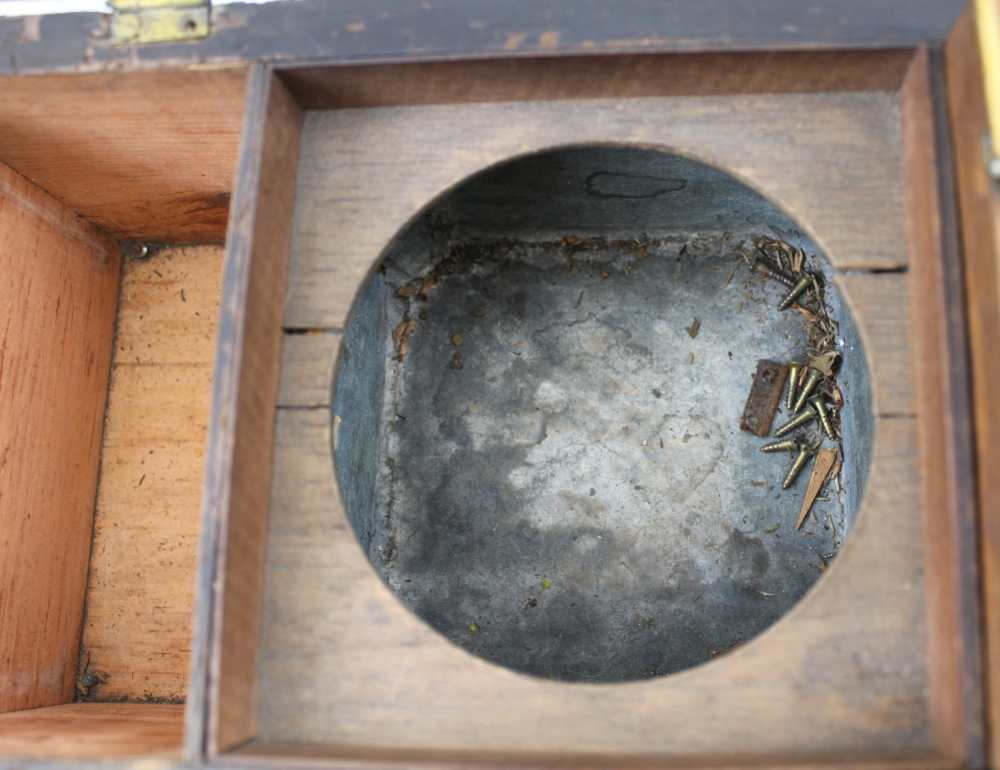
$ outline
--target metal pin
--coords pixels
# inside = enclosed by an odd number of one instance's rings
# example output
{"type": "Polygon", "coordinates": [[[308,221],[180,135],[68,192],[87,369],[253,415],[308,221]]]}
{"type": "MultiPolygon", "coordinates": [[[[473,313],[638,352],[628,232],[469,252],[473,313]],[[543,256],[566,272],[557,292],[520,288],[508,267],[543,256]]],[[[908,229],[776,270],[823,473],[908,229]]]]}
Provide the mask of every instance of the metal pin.
{"type": "Polygon", "coordinates": [[[782,300],[778,307],[779,310],[784,310],[790,307],[801,294],[810,286],[811,282],[810,275],[806,274],[796,283],[782,300]]]}
{"type": "Polygon", "coordinates": [[[784,440],[773,442],[760,447],[760,451],[766,453],[773,453],[785,451],[796,451],[799,447],[798,442],[793,439],[784,440]]]}
{"type": "Polygon", "coordinates": [[[811,405],[807,405],[805,409],[799,413],[789,421],[775,431],[774,436],[779,437],[788,433],[803,425],[804,425],[816,418],[816,413],[811,405]]]}
{"type": "Polygon", "coordinates": [[[782,488],[787,489],[792,486],[797,477],[805,466],[812,455],[811,450],[807,447],[801,447],[791,467],[785,477],[782,483],[782,488]]]}
{"type": "Polygon", "coordinates": [[[827,408],[821,397],[817,397],[810,398],[810,403],[815,410],[822,426],[823,430],[830,439],[835,439],[836,437],[834,433],[827,408]]]}
{"type": "Polygon", "coordinates": [[[817,385],[822,378],[822,374],[816,369],[809,368],[807,376],[803,384],[793,407],[793,411],[797,413],[801,410],[817,385]]]}
{"type": "Polygon", "coordinates": [[[802,365],[797,362],[789,362],[788,387],[785,406],[789,410],[791,410],[795,401],[795,394],[797,389],[797,385],[800,373],[802,369],[802,365]]]}

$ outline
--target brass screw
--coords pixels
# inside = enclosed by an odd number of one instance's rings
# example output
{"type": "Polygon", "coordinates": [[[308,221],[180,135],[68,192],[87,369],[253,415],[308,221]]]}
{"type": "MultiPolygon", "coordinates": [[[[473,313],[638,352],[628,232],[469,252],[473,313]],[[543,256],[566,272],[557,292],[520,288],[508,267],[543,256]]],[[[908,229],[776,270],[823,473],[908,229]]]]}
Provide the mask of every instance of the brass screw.
{"type": "Polygon", "coordinates": [[[799,427],[808,423],[816,417],[816,412],[810,404],[805,409],[799,413],[789,421],[775,431],[775,437],[779,437],[794,430],[799,427]]]}
{"type": "Polygon", "coordinates": [[[798,442],[793,439],[784,440],[773,442],[760,447],[760,451],[766,453],[773,453],[785,451],[796,451],[799,447],[798,442]]]}
{"type": "Polygon", "coordinates": [[[815,410],[822,426],[823,430],[830,439],[835,439],[836,437],[834,433],[827,408],[821,397],[816,396],[810,399],[810,403],[815,410]]]}
{"type": "Polygon", "coordinates": [[[806,274],[801,278],[782,300],[777,309],[784,310],[791,306],[800,295],[810,286],[811,282],[810,275],[806,274]]]}
{"type": "Polygon", "coordinates": [[[763,259],[758,256],[754,258],[752,268],[758,272],[791,288],[795,284],[795,280],[763,259]]]}
{"type": "Polygon", "coordinates": [[[818,370],[810,368],[800,391],[793,407],[793,412],[799,412],[803,407],[822,377],[821,373],[818,370]]]}
{"type": "Polygon", "coordinates": [[[789,363],[788,388],[785,405],[788,410],[792,410],[795,399],[797,384],[802,367],[801,363],[795,362],[789,363]]]}
{"type": "Polygon", "coordinates": [[[811,450],[807,447],[799,447],[799,452],[784,479],[782,483],[782,488],[787,489],[792,486],[798,476],[809,460],[812,454],[811,450]]]}

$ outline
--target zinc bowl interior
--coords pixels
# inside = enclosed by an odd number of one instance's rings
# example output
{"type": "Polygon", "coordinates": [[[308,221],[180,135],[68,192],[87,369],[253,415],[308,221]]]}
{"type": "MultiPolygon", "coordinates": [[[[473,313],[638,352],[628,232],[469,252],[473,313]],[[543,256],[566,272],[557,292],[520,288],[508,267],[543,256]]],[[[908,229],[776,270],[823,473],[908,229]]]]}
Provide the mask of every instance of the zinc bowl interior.
{"type": "MultiPolygon", "coordinates": [[[[814,242],[767,199],[720,169],[664,151],[639,147],[574,146],[513,159],[474,176],[436,200],[392,241],[355,301],[342,346],[333,396],[334,462],[347,515],[373,566],[405,605],[457,645],[515,671],[567,681],[614,682],[661,676],[698,665],[752,639],[793,607],[824,572],[853,526],[870,463],[872,423],[869,371],[854,322],[831,280],[824,283],[824,305],[838,330],[833,343],[842,360],[835,381],[844,398],[837,442],[844,461],[838,478],[829,482],[800,529],[795,528],[810,468],[786,491],[780,486],[793,456],[759,452],[766,440],[739,429],[757,360],[808,361],[809,318],[795,309],[777,310],[787,287],[750,269],[744,257],[756,236],[777,238],[809,254],[807,267],[822,276],[829,266],[814,242]]],[[[812,442],[822,438],[814,422],[799,437],[812,442]]],[[[774,426],[791,417],[783,404],[774,426]]]]}

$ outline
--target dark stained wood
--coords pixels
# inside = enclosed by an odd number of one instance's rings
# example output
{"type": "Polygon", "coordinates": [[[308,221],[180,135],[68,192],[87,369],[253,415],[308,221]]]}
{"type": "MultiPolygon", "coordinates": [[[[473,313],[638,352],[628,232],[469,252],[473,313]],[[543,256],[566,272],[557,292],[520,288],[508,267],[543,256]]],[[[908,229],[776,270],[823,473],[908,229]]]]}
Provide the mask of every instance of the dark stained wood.
{"type": "Polygon", "coordinates": [[[620,99],[657,96],[710,95],[749,93],[802,93],[832,91],[897,90],[912,54],[905,49],[867,51],[823,51],[693,54],[504,58],[474,60],[307,66],[277,65],[279,72],[304,108],[311,109],[350,107],[597,98],[607,97],[620,99]]]}
{"type": "Polygon", "coordinates": [[[39,26],[26,30],[21,19],[0,19],[0,72],[190,65],[194,63],[241,60],[365,59],[428,57],[444,58],[546,54],[556,53],[912,47],[927,39],[943,39],[963,6],[963,0],[659,0],[628,0],[614,4],[552,0],[440,0],[402,4],[394,0],[292,0],[265,5],[231,4],[213,10],[213,35],[208,39],[184,43],[110,47],[103,39],[101,14],[77,14],[46,17],[39,26]]]}
{"type": "Polygon", "coordinates": [[[254,736],[258,696],[256,666],[271,467],[271,444],[278,387],[282,316],[285,294],[301,113],[287,91],[266,66],[254,66],[248,83],[247,110],[227,240],[209,439],[206,454],[202,550],[198,587],[199,600],[186,744],[189,755],[197,755],[204,747],[212,756],[254,736]],[[206,714],[209,733],[203,733],[206,714]]]}
{"type": "Polygon", "coordinates": [[[224,239],[243,110],[245,67],[239,66],[224,69],[0,78],[0,161],[6,162],[79,214],[118,237],[151,241],[220,242],[224,239]]]}
{"type": "Polygon", "coordinates": [[[997,396],[997,384],[1000,380],[1000,359],[997,355],[997,333],[1000,328],[1000,268],[997,225],[1000,220],[1000,211],[996,191],[987,175],[983,157],[983,138],[989,130],[984,98],[984,86],[975,21],[971,11],[962,16],[945,48],[948,99],[961,223],[967,323],[969,336],[976,447],[982,602],[984,636],[987,733],[989,738],[988,757],[989,766],[1000,767],[1000,493],[1000,400],[997,396]]]}
{"type": "Polygon", "coordinates": [[[936,749],[974,768],[980,765],[983,754],[980,650],[976,590],[978,575],[975,545],[974,484],[963,290],[948,135],[945,121],[939,55],[923,48],[915,59],[901,93],[908,240],[911,248],[912,306],[915,339],[916,393],[919,406],[919,431],[927,568],[931,723],[936,749]]]}
{"type": "Polygon", "coordinates": [[[0,712],[60,704],[73,698],[85,591],[121,263],[119,249],[114,242],[35,185],[6,166],[0,165],[0,712]]]}

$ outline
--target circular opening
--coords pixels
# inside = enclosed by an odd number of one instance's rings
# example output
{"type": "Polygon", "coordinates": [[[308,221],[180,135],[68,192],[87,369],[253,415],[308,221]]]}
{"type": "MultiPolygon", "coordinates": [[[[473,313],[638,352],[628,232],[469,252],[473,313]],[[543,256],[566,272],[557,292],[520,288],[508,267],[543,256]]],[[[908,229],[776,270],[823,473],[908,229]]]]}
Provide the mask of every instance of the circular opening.
{"type": "MultiPolygon", "coordinates": [[[[757,636],[792,607],[829,566],[854,520],[869,464],[872,425],[867,365],[853,321],[830,278],[828,263],[805,234],[767,199],[732,177],[697,160],[646,148],[589,146],[558,149],[508,161],[470,178],[437,200],[397,235],[356,299],[343,341],[334,394],[334,459],[345,510],[371,563],[404,604],[447,638],[482,658],[524,673],[570,681],[625,681],[664,675],[704,662],[757,636]],[[796,453],[762,454],[763,439],[740,427],[758,360],[813,362],[825,352],[836,352],[835,372],[816,388],[830,408],[836,439],[825,437],[815,419],[790,435],[802,445],[840,450],[843,466],[826,485],[799,530],[795,526],[816,462],[812,457],[789,490],[781,486],[796,453]],[[797,278],[798,249],[806,256],[801,275],[816,274],[797,304],[777,310],[789,287],[762,272],[767,265],[797,278]]],[[[774,427],[791,417],[783,402],[774,427]]]]}

